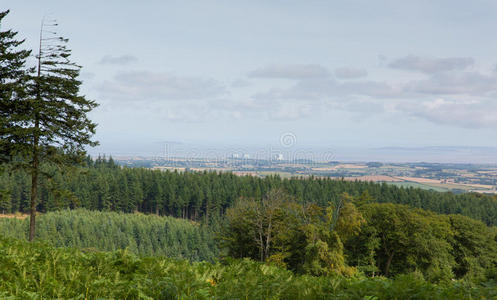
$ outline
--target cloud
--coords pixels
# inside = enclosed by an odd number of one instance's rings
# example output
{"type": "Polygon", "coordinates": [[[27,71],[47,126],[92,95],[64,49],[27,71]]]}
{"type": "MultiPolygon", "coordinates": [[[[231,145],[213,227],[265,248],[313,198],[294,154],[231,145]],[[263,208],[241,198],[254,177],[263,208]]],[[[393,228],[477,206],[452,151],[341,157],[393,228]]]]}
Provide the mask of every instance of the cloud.
{"type": "Polygon", "coordinates": [[[304,101],[309,100],[318,100],[331,94],[335,91],[337,84],[335,80],[331,79],[316,79],[312,80],[301,80],[296,83],[288,88],[274,88],[264,92],[260,92],[253,95],[254,99],[269,101],[275,100],[288,99],[304,101]]]}
{"type": "Polygon", "coordinates": [[[165,73],[160,73],[145,71],[137,71],[133,72],[127,72],[118,74],[111,80],[104,81],[97,89],[104,97],[120,100],[144,101],[148,100],[157,101],[182,100],[206,99],[222,95],[226,93],[225,87],[216,80],[193,77],[180,77],[165,73]]]}
{"type": "Polygon", "coordinates": [[[248,87],[252,84],[248,81],[243,79],[236,79],[238,80],[234,80],[231,84],[231,87],[236,88],[243,88],[248,87]]]}
{"type": "Polygon", "coordinates": [[[86,72],[84,71],[80,73],[80,79],[85,80],[90,80],[95,78],[96,74],[92,72],[86,72]]]}
{"type": "Polygon", "coordinates": [[[357,78],[366,77],[368,74],[366,70],[364,69],[348,67],[343,67],[341,68],[335,69],[335,76],[340,79],[353,79],[357,78]]]}
{"type": "Polygon", "coordinates": [[[311,117],[319,112],[320,106],[311,103],[286,99],[275,99],[268,101],[268,99],[251,97],[247,99],[237,100],[211,101],[210,106],[213,110],[222,111],[225,116],[234,117],[235,115],[237,119],[247,118],[256,119],[262,119],[272,121],[292,121],[311,117]]]}
{"type": "Polygon", "coordinates": [[[279,103],[275,110],[270,112],[270,118],[281,121],[289,121],[301,119],[311,117],[313,114],[313,109],[311,105],[300,103],[294,102],[292,103],[279,103]]]}
{"type": "Polygon", "coordinates": [[[340,109],[347,111],[358,113],[363,117],[365,116],[370,117],[374,115],[384,113],[386,109],[384,103],[381,102],[374,99],[349,99],[351,100],[341,103],[332,103],[332,107],[340,109]]]}
{"type": "MultiPolygon", "coordinates": [[[[214,79],[197,77],[184,77],[166,73],[143,71],[126,72],[117,74],[111,79],[103,82],[98,88],[103,100],[109,99],[109,107],[116,106],[116,100],[133,102],[137,109],[146,109],[159,114],[161,118],[179,122],[208,122],[213,119],[242,120],[294,121],[323,115],[330,111],[342,111],[351,113],[359,118],[379,115],[416,118],[438,124],[472,128],[497,128],[497,73],[492,72],[486,73],[457,70],[437,72],[406,81],[387,80],[379,81],[360,79],[343,81],[334,79],[330,74],[310,71],[314,68],[299,68],[294,67],[264,68],[254,71],[255,76],[276,76],[272,78],[293,78],[292,82],[281,82],[282,86],[254,92],[251,96],[246,94],[247,89],[241,89],[250,83],[250,92],[260,86],[267,86],[264,82],[240,80],[229,82],[226,86],[214,79]]],[[[360,76],[362,72],[352,72],[347,69],[346,76],[360,76]]]]}
{"type": "Polygon", "coordinates": [[[453,98],[448,100],[444,98],[437,98],[437,99],[420,102],[412,101],[400,103],[395,107],[401,112],[411,116],[427,120],[436,124],[451,125],[468,128],[495,128],[497,125],[497,102],[484,99],[467,100],[458,98],[453,98]]]}
{"type": "Polygon", "coordinates": [[[138,60],[135,56],[129,55],[113,56],[109,55],[105,55],[99,62],[99,64],[103,64],[120,65],[124,65],[132,63],[138,61],[138,60]]]}
{"type": "Polygon", "coordinates": [[[430,74],[447,71],[458,70],[462,70],[474,64],[474,59],[470,57],[461,57],[439,58],[422,57],[411,55],[405,57],[397,59],[389,64],[389,67],[396,69],[399,69],[413,71],[418,71],[423,73],[430,74]]]}
{"type": "Polygon", "coordinates": [[[411,81],[406,84],[405,90],[409,92],[433,95],[446,95],[463,94],[479,96],[484,95],[491,95],[497,93],[497,76],[493,75],[488,75],[475,72],[447,72],[443,73],[437,73],[427,79],[411,81]]]}
{"type": "Polygon", "coordinates": [[[280,99],[290,99],[304,101],[318,101],[323,100],[344,101],[344,98],[360,97],[393,98],[397,97],[403,94],[402,89],[384,82],[374,81],[359,81],[340,83],[330,78],[326,79],[300,80],[291,87],[284,89],[274,89],[261,93],[256,93],[253,97],[257,99],[265,99],[269,100],[280,99]]]}
{"type": "Polygon", "coordinates": [[[364,80],[340,82],[331,78],[299,80],[287,88],[276,88],[254,94],[253,98],[259,102],[277,103],[294,102],[312,106],[311,114],[322,113],[328,110],[340,110],[354,112],[360,115],[395,114],[401,116],[409,116],[438,124],[470,128],[497,128],[497,74],[493,73],[486,74],[477,72],[453,71],[434,73],[421,80],[412,80],[405,82],[364,80]]]}
{"type": "MultiPolygon", "coordinates": [[[[199,123],[225,119],[237,120],[244,119],[279,121],[297,120],[311,116],[311,111],[315,113],[313,106],[299,101],[280,100],[268,101],[246,97],[232,98],[227,87],[215,80],[211,79],[192,77],[181,77],[170,74],[145,71],[137,71],[133,72],[126,72],[115,75],[111,80],[104,81],[97,89],[103,99],[109,100],[105,106],[111,108],[116,106],[117,101],[125,101],[132,102],[136,110],[147,110],[165,120],[188,123],[199,123]]],[[[234,86],[247,86],[247,81],[241,81],[234,86]]],[[[124,107],[131,107],[127,103],[124,107]]]]}
{"type": "Polygon", "coordinates": [[[329,71],[325,68],[319,65],[313,64],[291,64],[289,65],[272,65],[263,67],[255,70],[249,73],[248,76],[254,78],[270,78],[293,79],[304,79],[321,78],[325,78],[330,75],[329,71]]]}
{"type": "Polygon", "coordinates": [[[155,108],[155,112],[159,114],[161,118],[166,120],[178,122],[191,123],[207,122],[221,117],[206,104],[204,103],[192,103],[188,105],[181,105],[181,104],[164,107],[155,108]]]}
{"type": "Polygon", "coordinates": [[[166,105],[154,105],[150,113],[158,114],[160,118],[176,122],[193,123],[210,122],[213,120],[240,120],[245,119],[273,121],[292,121],[311,117],[317,113],[315,106],[295,101],[263,101],[252,99],[235,100],[227,98],[222,99],[216,99],[199,102],[173,102],[166,105]]]}
{"type": "MultiPolygon", "coordinates": [[[[340,110],[354,113],[358,116],[388,115],[390,119],[392,115],[403,118],[410,117],[442,125],[469,128],[497,128],[497,72],[486,73],[464,70],[473,64],[472,58],[425,59],[408,56],[403,67],[419,71],[427,74],[421,79],[412,78],[405,81],[392,80],[378,81],[360,79],[351,81],[337,81],[330,77],[303,78],[296,81],[287,87],[274,88],[254,94],[252,105],[258,106],[254,111],[272,110],[271,116],[275,118],[282,114],[289,119],[304,118],[321,114],[331,110],[340,110]]],[[[402,60],[398,60],[393,67],[401,67],[402,60]]],[[[337,77],[342,75],[337,71],[337,77]]]]}
{"type": "Polygon", "coordinates": [[[253,95],[253,99],[261,103],[275,103],[281,106],[273,108],[272,118],[293,120],[306,118],[321,115],[329,111],[345,111],[355,113],[361,119],[383,113],[387,110],[388,103],[385,99],[391,100],[402,92],[399,88],[391,86],[386,82],[364,81],[340,83],[330,78],[326,79],[303,80],[299,81],[289,88],[283,89],[274,89],[253,95]]]}
{"type": "Polygon", "coordinates": [[[373,97],[381,99],[388,98],[394,98],[401,97],[404,93],[401,87],[390,84],[386,82],[376,81],[359,81],[355,82],[347,82],[342,84],[337,87],[338,95],[343,95],[348,96],[352,95],[373,97]]]}

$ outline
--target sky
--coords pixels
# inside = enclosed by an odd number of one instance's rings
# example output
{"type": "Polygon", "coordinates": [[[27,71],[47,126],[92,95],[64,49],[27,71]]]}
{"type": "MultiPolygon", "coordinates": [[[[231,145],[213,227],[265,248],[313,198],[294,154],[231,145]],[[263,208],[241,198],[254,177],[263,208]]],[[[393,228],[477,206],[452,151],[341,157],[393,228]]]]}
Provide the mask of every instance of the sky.
{"type": "Polygon", "coordinates": [[[249,1],[111,1],[41,1],[1,0],[0,9],[11,9],[2,26],[16,30],[29,48],[36,48],[42,18],[57,20],[59,33],[68,38],[73,60],[82,66],[82,93],[101,104],[89,116],[98,124],[96,138],[100,143],[91,153],[124,154],[154,153],[162,150],[165,144],[204,145],[252,147],[283,144],[284,138],[291,136],[292,146],[331,148],[425,147],[430,146],[497,147],[497,9],[497,1],[424,1],[356,1],[292,1],[255,0],[249,1]]]}

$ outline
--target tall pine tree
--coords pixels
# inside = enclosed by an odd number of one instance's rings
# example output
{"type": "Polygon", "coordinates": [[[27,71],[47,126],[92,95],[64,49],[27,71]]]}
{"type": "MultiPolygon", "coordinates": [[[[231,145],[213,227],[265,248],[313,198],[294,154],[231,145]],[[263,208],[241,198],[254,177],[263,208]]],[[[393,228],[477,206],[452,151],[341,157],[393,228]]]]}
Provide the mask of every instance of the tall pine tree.
{"type": "Polygon", "coordinates": [[[21,90],[20,97],[15,97],[13,105],[8,106],[6,113],[11,116],[2,121],[2,128],[14,128],[7,137],[2,134],[2,142],[9,150],[8,154],[21,160],[23,167],[28,170],[31,176],[30,221],[29,241],[34,240],[39,176],[44,174],[41,170],[41,162],[47,162],[62,166],[72,165],[76,161],[84,159],[86,145],[94,146],[98,144],[90,139],[95,132],[96,125],[85,115],[98,105],[95,102],[87,99],[79,93],[81,83],[78,79],[81,67],[69,60],[71,52],[66,46],[68,40],[57,35],[53,30],[57,23],[41,24],[36,71],[29,76],[30,80],[21,90]]]}

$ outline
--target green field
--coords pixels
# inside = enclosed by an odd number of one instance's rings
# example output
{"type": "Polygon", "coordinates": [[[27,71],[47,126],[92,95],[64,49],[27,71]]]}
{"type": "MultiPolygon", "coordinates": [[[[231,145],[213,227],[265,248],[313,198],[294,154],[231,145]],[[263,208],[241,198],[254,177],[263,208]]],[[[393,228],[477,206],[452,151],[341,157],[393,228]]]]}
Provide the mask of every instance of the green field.
{"type": "Polygon", "coordinates": [[[388,184],[395,185],[395,186],[408,188],[408,187],[424,189],[425,190],[431,190],[439,192],[446,192],[451,190],[448,188],[438,187],[430,186],[432,185],[423,184],[415,182],[387,182],[388,184]]]}

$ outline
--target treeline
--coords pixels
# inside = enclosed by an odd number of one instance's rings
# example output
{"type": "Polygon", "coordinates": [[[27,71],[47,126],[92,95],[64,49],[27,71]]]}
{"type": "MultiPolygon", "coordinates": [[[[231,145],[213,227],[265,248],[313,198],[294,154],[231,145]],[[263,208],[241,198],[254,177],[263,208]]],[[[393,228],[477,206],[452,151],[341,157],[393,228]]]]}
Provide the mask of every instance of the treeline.
{"type": "MultiPolygon", "coordinates": [[[[336,203],[341,195],[345,192],[354,197],[368,198],[380,203],[396,203],[424,209],[443,214],[460,214],[481,220],[488,225],[497,225],[497,196],[469,193],[457,195],[448,192],[443,193],[412,188],[406,188],[370,182],[355,182],[317,177],[284,179],[278,176],[270,176],[263,178],[248,176],[237,176],[230,173],[161,171],[138,168],[119,167],[112,159],[99,158],[95,160],[88,158],[83,168],[64,173],[53,167],[44,166],[44,173],[49,175],[42,178],[39,190],[38,211],[45,212],[65,208],[83,207],[92,210],[99,210],[152,213],[194,220],[209,220],[224,213],[239,197],[260,199],[272,189],[281,188],[298,203],[314,203],[323,207],[331,203],[336,203]]],[[[0,178],[0,212],[25,212],[29,211],[30,183],[29,175],[21,171],[3,172],[0,178]]]]}
{"type": "MultiPolygon", "coordinates": [[[[205,226],[193,224],[186,220],[151,215],[90,211],[82,209],[65,210],[44,214],[38,217],[36,237],[57,247],[67,247],[84,248],[89,250],[112,251],[120,249],[126,249],[138,255],[155,256],[161,256],[186,259],[193,261],[213,261],[217,259],[219,252],[212,231],[205,226]]],[[[29,222],[28,218],[23,220],[15,218],[0,218],[0,236],[5,236],[23,239],[27,237],[29,222]]]]}
{"type": "Polygon", "coordinates": [[[110,252],[84,252],[69,248],[55,248],[38,242],[32,243],[0,238],[0,297],[7,299],[196,299],[493,299],[497,293],[497,287],[495,281],[478,284],[462,281],[451,281],[434,284],[426,281],[414,274],[399,276],[391,280],[381,277],[369,278],[362,276],[348,278],[340,276],[297,276],[291,272],[277,267],[246,260],[229,261],[225,264],[196,263],[160,258],[139,258],[126,251],[110,252]]]}

